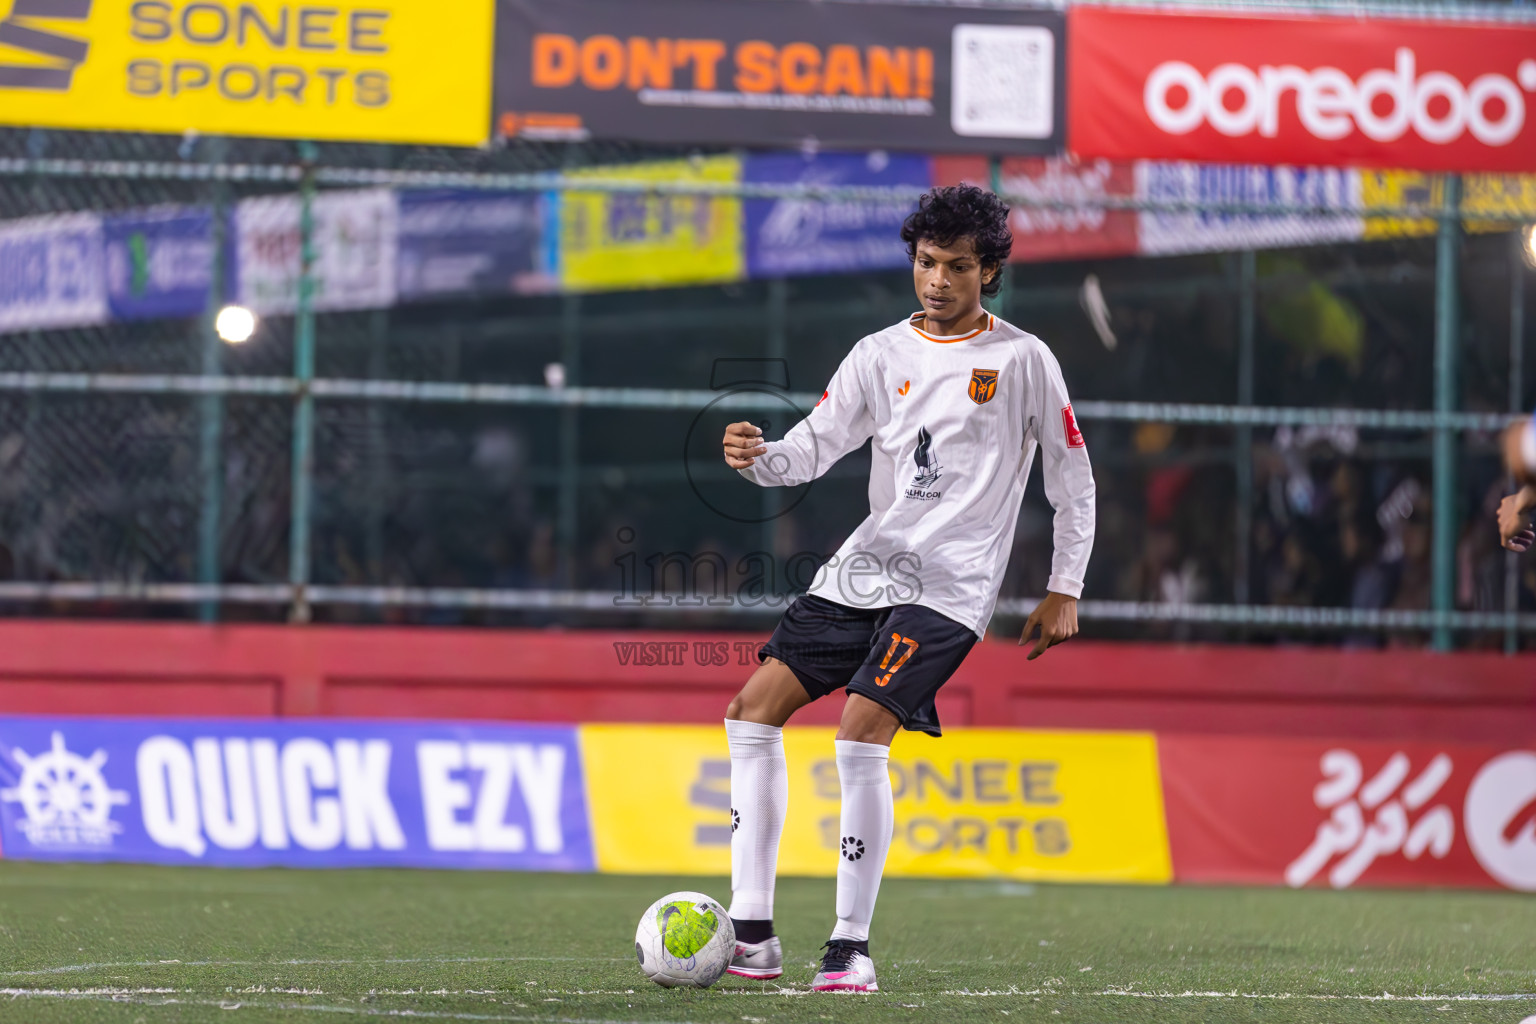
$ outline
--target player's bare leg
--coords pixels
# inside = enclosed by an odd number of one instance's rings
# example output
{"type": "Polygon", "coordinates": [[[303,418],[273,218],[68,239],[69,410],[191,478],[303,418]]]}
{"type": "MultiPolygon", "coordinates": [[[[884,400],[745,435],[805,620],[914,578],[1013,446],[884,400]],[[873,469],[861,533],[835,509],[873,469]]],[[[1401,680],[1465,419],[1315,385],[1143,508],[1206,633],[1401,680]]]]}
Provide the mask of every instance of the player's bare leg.
{"type": "Polygon", "coordinates": [[[732,901],[729,913],[737,932],[737,947],[729,972],[738,976],[767,980],[782,975],[782,949],[773,929],[772,912],[777,857],[787,803],[787,770],[782,741],[782,727],[796,711],[812,699],[785,662],[768,656],[728,706],[725,723],[731,759],[732,823],[732,901]]]}
{"type": "Polygon", "coordinates": [[[881,704],[855,693],[849,693],[836,737],[836,741],[852,741],[889,747],[901,725],[896,716],[881,704]]]}
{"type": "Polygon", "coordinates": [[[841,793],[839,866],[837,874],[836,923],[812,987],[816,991],[878,992],[874,963],[869,955],[869,929],[893,829],[893,798],[888,768],[889,746],[900,724],[895,715],[873,700],[851,692],[845,706],[835,746],[841,793]]]}
{"type": "Polygon", "coordinates": [[[728,706],[726,716],[728,721],[748,722],[781,728],[795,711],[811,702],[811,698],[789,667],[782,661],[773,657],[767,657],[728,706]]]}

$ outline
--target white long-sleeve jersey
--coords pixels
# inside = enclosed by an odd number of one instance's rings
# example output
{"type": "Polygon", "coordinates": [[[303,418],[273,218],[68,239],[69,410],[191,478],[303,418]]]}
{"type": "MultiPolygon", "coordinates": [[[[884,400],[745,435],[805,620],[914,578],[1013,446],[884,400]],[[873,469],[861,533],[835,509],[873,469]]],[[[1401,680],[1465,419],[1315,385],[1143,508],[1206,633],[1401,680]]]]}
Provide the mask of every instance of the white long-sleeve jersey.
{"type": "Polygon", "coordinates": [[[1039,339],[993,316],[984,327],[963,335],[939,338],[920,330],[921,313],[862,339],[845,358],[814,410],[740,474],[761,486],[795,486],[817,478],[866,439],[873,437],[868,516],[818,572],[808,592],[853,608],[918,603],[983,633],[997,601],[1027,480],[1037,447],[1041,450],[1046,494],[1055,510],[1052,570],[1046,589],[1079,598],[1095,531],[1095,484],[1083,437],[1078,429],[1057,360],[1039,339]]]}

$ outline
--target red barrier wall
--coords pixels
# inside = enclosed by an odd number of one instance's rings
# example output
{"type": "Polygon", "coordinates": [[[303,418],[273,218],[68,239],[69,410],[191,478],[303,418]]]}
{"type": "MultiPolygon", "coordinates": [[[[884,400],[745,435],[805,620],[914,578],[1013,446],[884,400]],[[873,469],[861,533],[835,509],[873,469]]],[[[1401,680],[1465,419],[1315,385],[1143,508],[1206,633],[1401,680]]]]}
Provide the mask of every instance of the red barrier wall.
{"type": "MultiPolygon", "coordinates": [[[[250,626],[0,621],[0,713],[405,717],[555,721],[715,722],[756,661],[749,653],[767,634],[250,626]],[[634,643],[679,644],[681,664],[638,665],[634,643]]],[[[1245,648],[1074,642],[1030,663],[1012,642],[981,643],[939,697],[941,718],[951,725],[1157,730],[1161,732],[1346,737],[1526,744],[1536,737],[1536,659],[1477,653],[1355,652],[1310,648],[1245,648]]],[[[841,703],[833,699],[807,709],[806,723],[834,722],[841,703]]]]}

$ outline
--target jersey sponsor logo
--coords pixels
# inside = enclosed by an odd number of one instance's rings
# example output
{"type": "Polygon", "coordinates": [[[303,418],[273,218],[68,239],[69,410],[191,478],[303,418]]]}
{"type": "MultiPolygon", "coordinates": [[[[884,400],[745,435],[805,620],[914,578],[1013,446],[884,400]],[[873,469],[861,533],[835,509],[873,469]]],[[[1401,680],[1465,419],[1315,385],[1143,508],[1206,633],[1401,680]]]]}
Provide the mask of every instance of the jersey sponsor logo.
{"type": "Polygon", "coordinates": [[[911,386],[910,380],[907,380],[901,387],[897,389],[897,394],[903,397],[909,393],[911,386]]]}
{"type": "Polygon", "coordinates": [[[1085,448],[1085,439],[1077,424],[1071,405],[1070,404],[1062,409],[1062,416],[1067,444],[1068,448],[1085,448]]]}
{"type": "Polygon", "coordinates": [[[999,371],[995,370],[974,368],[968,386],[968,394],[972,401],[979,405],[984,404],[992,399],[996,392],[999,371]]]}
{"type": "Polygon", "coordinates": [[[921,500],[935,500],[941,496],[941,492],[929,489],[941,477],[941,469],[934,451],[932,437],[925,427],[919,427],[918,442],[914,452],[914,463],[918,467],[911,486],[904,492],[906,497],[921,500]]]}

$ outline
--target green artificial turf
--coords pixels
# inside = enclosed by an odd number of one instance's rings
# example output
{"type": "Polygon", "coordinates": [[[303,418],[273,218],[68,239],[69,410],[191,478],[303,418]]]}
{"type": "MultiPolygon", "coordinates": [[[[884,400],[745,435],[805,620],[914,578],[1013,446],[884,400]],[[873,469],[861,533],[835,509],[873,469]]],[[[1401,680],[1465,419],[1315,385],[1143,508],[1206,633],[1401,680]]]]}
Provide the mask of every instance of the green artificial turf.
{"type": "Polygon", "coordinates": [[[674,889],[698,889],[726,899],[724,879],[406,871],[254,871],[0,862],[0,1020],[23,1022],[265,1022],[389,1018],[480,1021],[898,1022],[919,1021],[1484,1021],[1514,1024],[1536,1013],[1536,898],[1504,893],[1321,891],[1024,885],[1017,882],[885,881],[872,943],[883,991],[870,996],[808,994],[813,959],[831,924],[833,880],[785,879],[779,888],[778,925],[787,954],[786,973],[776,984],[727,979],[709,991],[662,990],[640,976],[632,951],[634,925],[649,902],[674,889]]]}

